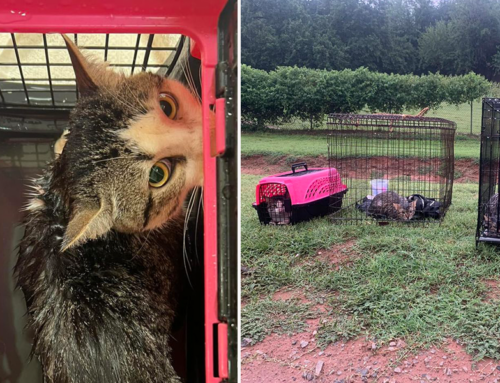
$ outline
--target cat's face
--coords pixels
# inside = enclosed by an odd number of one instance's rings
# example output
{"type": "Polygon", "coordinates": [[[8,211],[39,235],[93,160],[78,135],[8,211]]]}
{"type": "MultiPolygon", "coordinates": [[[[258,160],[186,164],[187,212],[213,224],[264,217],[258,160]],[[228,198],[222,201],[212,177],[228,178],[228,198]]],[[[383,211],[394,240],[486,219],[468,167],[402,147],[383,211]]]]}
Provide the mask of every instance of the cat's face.
{"type": "Polygon", "coordinates": [[[412,219],[415,214],[417,201],[415,200],[410,203],[406,209],[399,204],[395,203],[393,205],[397,212],[399,218],[404,220],[408,220],[412,219]]]}
{"type": "Polygon", "coordinates": [[[73,111],[64,149],[58,158],[60,171],[65,183],[70,203],[71,216],[63,243],[64,249],[100,236],[112,229],[123,232],[135,233],[157,228],[180,216],[186,195],[192,188],[203,184],[202,126],[201,105],[186,87],[179,83],[150,73],[142,73],[129,77],[118,74],[99,64],[89,63],[72,43],[66,39],[82,97],[73,111]]]}

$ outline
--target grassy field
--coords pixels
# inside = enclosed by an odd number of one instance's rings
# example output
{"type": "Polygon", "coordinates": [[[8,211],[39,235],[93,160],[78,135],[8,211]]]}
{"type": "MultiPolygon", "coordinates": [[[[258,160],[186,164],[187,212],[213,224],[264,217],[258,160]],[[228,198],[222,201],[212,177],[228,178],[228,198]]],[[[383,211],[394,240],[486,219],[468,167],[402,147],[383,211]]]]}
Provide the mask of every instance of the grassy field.
{"type": "MultiPolygon", "coordinates": [[[[259,155],[280,156],[284,155],[293,156],[328,156],[328,149],[326,136],[290,135],[267,133],[242,134],[241,147],[241,152],[243,156],[248,155],[259,155]]],[[[455,158],[459,159],[466,158],[479,158],[480,143],[478,139],[460,136],[456,138],[455,147],[455,158]]]]}
{"type": "MultiPolygon", "coordinates": [[[[437,117],[451,120],[457,124],[457,134],[470,134],[470,117],[471,111],[470,104],[465,103],[458,106],[444,104],[437,109],[430,110],[426,115],[426,117],[437,117]]],[[[473,103],[473,134],[480,135],[482,101],[478,100],[473,103]]],[[[309,129],[310,127],[309,122],[297,120],[280,126],[285,129],[309,129]]],[[[415,114],[419,112],[419,110],[405,110],[403,114],[415,114]]],[[[327,129],[326,120],[325,123],[320,127],[315,129],[327,129]]],[[[367,109],[364,113],[370,113],[367,109]]]]}
{"type": "MultiPolygon", "coordinates": [[[[451,337],[464,341],[466,349],[478,359],[489,356],[500,360],[500,294],[490,287],[499,281],[500,261],[497,250],[490,246],[482,246],[476,251],[474,238],[477,214],[477,184],[456,184],[454,188],[453,205],[441,226],[413,227],[366,225],[332,225],[326,218],[287,227],[261,226],[251,204],[254,200],[255,185],[262,176],[242,175],[242,266],[250,268],[251,274],[242,279],[242,336],[257,342],[270,333],[295,333],[305,328],[307,319],[320,318],[321,325],[316,335],[318,343],[323,346],[336,341],[363,336],[383,343],[396,338],[404,338],[410,349],[429,346],[451,337]],[[273,293],[286,290],[297,291],[308,300],[272,300],[273,293]],[[330,256],[340,258],[339,263],[317,254],[333,247],[337,251],[330,256]],[[326,312],[317,310],[319,303],[328,308],[326,312]]],[[[246,149],[250,148],[248,136],[243,139],[246,149]]]]}

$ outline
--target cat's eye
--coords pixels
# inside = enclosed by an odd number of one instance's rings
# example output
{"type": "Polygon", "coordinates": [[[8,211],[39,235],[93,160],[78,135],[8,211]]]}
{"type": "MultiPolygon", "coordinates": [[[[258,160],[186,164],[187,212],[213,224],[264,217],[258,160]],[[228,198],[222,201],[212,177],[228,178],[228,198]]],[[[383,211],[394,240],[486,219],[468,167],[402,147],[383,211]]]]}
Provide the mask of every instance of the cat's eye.
{"type": "Polygon", "coordinates": [[[177,102],[174,97],[169,94],[165,93],[161,93],[160,96],[160,106],[162,110],[169,119],[175,119],[177,115],[178,107],[177,102]]]}
{"type": "Polygon", "coordinates": [[[171,175],[171,170],[172,166],[170,160],[164,159],[159,161],[154,164],[150,171],[149,178],[149,185],[152,187],[157,188],[161,187],[167,183],[171,175]]]}

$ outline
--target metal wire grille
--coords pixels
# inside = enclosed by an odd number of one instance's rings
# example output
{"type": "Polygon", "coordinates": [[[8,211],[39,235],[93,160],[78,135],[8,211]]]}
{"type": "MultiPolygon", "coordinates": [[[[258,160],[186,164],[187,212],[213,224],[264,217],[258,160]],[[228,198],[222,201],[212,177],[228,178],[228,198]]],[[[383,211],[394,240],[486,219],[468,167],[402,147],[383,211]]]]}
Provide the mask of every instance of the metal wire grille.
{"type": "Polygon", "coordinates": [[[484,98],[482,107],[481,142],[480,165],[479,194],[478,207],[478,217],[476,237],[477,242],[482,241],[500,244],[500,234],[499,227],[500,207],[498,202],[499,182],[500,156],[500,99],[494,98],[484,98]]]}
{"type": "MultiPolygon", "coordinates": [[[[20,107],[71,110],[78,98],[74,75],[70,59],[64,41],[60,35],[32,34],[0,34],[0,108],[16,108],[20,107]]],[[[176,36],[167,38],[163,35],[121,35],[117,34],[85,35],[74,34],[73,37],[76,44],[96,58],[109,62],[111,66],[128,74],[146,70],[167,72],[169,67],[168,60],[172,53],[176,52],[182,38],[176,36]]]]}
{"type": "MultiPolygon", "coordinates": [[[[334,222],[357,223],[372,221],[387,222],[395,221],[408,223],[429,222],[441,222],[451,203],[454,169],[454,147],[455,123],[444,119],[405,116],[399,115],[359,115],[331,114],[328,118],[328,147],[330,168],[336,168],[348,190],[343,198],[341,209],[331,215],[334,222]]],[[[338,200],[335,207],[338,210],[338,200]]]]}
{"type": "Polygon", "coordinates": [[[46,166],[46,164],[54,157],[54,151],[52,147],[52,140],[49,139],[28,141],[20,139],[12,139],[4,141],[0,141],[0,170],[13,169],[18,172],[22,169],[38,169],[46,166]]]}

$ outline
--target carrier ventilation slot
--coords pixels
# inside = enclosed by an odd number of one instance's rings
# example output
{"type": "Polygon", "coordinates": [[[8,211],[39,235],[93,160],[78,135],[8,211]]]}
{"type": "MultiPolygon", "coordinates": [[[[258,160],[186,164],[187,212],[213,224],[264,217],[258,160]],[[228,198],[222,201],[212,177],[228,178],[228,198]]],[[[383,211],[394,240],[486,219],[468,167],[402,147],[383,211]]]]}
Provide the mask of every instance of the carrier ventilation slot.
{"type": "Polygon", "coordinates": [[[286,186],[281,184],[271,183],[267,184],[264,184],[260,186],[260,203],[265,202],[266,202],[266,198],[278,196],[283,196],[286,194],[287,190],[286,186]]]}
{"type": "Polygon", "coordinates": [[[306,192],[305,199],[307,200],[313,198],[317,196],[327,195],[330,193],[331,187],[329,180],[329,177],[324,177],[316,180],[311,184],[306,192]]]}

